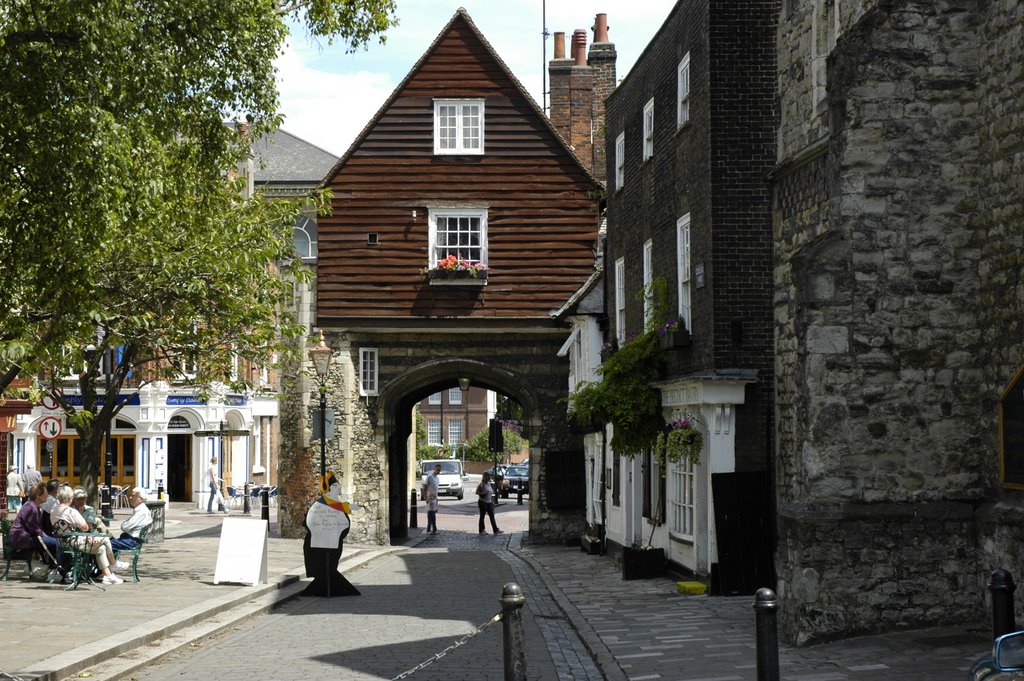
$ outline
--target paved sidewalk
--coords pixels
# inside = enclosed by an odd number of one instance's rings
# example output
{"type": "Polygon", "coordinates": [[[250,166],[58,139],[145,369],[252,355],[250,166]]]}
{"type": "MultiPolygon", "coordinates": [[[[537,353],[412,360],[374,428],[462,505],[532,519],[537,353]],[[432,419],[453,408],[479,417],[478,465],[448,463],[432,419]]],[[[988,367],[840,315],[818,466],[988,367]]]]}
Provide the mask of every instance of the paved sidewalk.
{"type": "MultiPolygon", "coordinates": [[[[94,679],[137,678],[190,678],[188,654],[236,668],[252,663],[262,678],[317,678],[316,664],[325,665],[340,679],[388,679],[452,644],[497,611],[501,583],[514,578],[527,597],[524,613],[530,679],[641,681],[668,679],[679,681],[756,681],[753,599],[679,595],[670,579],[622,581],[612,557],[586,555],[577,548],[531,545],[527,534],[527,508],[504,501],[496,515],[505,535],[478,534],[472,506],[443,505],[438,536],[426,536],[419,527],[402,547],[346,546],[341,571],[364,591],[365,599],[292,599],[303,587],[301,541],[270,538],[267,586],[212,585],[221,518],[175,503],[169,512],[166,542],[146,546],[140,559],[140,582],[66,592],[59,586],[25,581],[23,564],[12,566],[11,581],[0,583],[0,677],[61,679],[88,672],[94,679]],[[271,655],[270,646],[279,644],[283,623],[307,622],[310,615],[328,618],[344,629],[344,638],[297,656],[292,645],[288,661],[271,655]],[[435,594],[442,611],[421,600],[424,592],[435,594]],[[232,648],[235,637],[250,637],[248,647],[232,648]],[[158,665],[148,661],[166,655],[158,665]]],[[[782,679],[806,681],[965,679],[970,663],[989,646],[987,621],[972,630],[944,627],[779,651],[782,679]]],[[[447,678],[501,679],[500,623],[452,654],[463,674],[440,662],[413,674],[413,681],[447,678]]]]}

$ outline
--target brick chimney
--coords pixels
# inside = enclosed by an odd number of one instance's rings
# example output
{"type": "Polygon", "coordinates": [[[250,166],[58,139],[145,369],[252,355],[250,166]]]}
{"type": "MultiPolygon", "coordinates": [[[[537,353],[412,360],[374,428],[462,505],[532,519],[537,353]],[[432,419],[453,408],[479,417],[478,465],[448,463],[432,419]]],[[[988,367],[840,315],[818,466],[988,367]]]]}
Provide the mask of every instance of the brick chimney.
{"type": "Polygon", "coordinates": [[[565,57],[565,32],[554,32],[554,57],[549,63],[549,99],[550,103],[549,116],[553,126],[565,140],[569,140],[569,76],[572,65],[572,60],[565,57]]]}
{"type": "Polygon", "coordinates": [[[592,154],[593,162],[593,174],[602,181],[606,181],[606,160],[605,137],[602,131],[605,119],[605,100],[616,87],[616,63],[617,55],[614,44],[609,41],[607,19],[607,14],[599,13],[595,17],[594,40],[590,47],[588,58],[588,62],[593,72],[594,90],[594,130],[592,154]]]}
{"type": "Polygon", "coordinates": [[[571,37],[570,56],[566,57],[564,32],[554,32],[554,58],[548,63],[549,77],[550,118],[553,126],[572,148],[580,159],[598,179],[604,180],[606,174],[604,142],[600,129],[604,119],[604,100],[615,86],[615,48],[608,40],[606,14],[598,14],[593,28],[595,41],[587,52],[587,32],[583,29],[576,29],[571,37]]]}

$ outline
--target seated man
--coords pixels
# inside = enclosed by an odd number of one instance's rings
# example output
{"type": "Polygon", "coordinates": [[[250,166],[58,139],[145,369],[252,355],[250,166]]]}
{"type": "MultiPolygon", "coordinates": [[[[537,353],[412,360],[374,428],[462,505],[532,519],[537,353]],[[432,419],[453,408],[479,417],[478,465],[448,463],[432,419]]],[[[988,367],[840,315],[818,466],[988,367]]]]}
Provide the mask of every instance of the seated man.
{"type": "Polygon", "coordinates": [[[135,549],[140,544],[139,539],[141,532],[153,522],[152,514],[145,503],[147,496],[146,491],[140,487],[134,487],[129,498],[129,505],[134,509],[132,515],[121,524],[122,533],[120,537],[111,540],[112,549],[116,551],[135,549]]]}

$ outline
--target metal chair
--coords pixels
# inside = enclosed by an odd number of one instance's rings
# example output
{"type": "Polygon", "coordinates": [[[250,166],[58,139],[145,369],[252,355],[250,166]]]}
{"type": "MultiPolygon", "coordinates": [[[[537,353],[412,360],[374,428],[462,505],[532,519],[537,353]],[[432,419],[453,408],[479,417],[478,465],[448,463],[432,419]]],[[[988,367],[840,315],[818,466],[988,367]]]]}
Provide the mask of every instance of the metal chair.
{"type": "Polygon", "coordinates": [[[241,502],[244,495],[244,491],[240,490],[236,487],[228,485],[227,488],[228,497],[225,501],[229,508],[234,508],[236,504],[241,502]]]}

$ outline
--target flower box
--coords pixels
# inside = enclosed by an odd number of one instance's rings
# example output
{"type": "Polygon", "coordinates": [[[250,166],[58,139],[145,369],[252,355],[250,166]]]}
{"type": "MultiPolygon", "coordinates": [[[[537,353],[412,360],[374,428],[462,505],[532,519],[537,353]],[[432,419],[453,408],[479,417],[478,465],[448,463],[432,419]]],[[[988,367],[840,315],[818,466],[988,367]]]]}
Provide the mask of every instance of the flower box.
{"type": "Polygon", "coordinates": [[[669,350],[688,347],[692,346],[692,338],[690,333],[685,329],[679,328],[665,331],[664,333],[659,333],[659,339],[660,347],[665,350],[669,350]]]}
{"type": "Polygon", "coordinates": [[[455,270],[433,269],[428,271],[428,278],[431,285],[468,285],[485,286],[487,282],[487,276],[488,272],[485,270],[474,271],[468,270],[455,270]]]}
{"type": "Polygon", "coordinates": [[[649,548],[623,547],[621,556],[622,562],[622,574],[624,580],[648,579],[660,577],[664,577],[667,573],[667,569],[664,548],[649,548]]]}
{"type": "Polygon", "coordinates": [[[600,539],[596,537],[592,537],[588,535],[583,535],[580,540],[581,551],[590,555],[599,555],[601,550],[601,545],[602,543],[600,539]]]}

